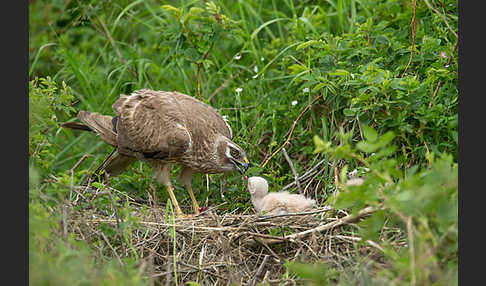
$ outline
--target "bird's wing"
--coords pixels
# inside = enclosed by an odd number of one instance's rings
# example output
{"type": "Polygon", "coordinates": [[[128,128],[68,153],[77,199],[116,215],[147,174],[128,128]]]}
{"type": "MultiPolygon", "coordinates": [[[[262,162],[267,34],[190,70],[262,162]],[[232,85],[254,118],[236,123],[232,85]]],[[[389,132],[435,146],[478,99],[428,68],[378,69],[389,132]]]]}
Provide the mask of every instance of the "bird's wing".
{"type": "Polygon", "coordinates": [[[191,148],[192,141],[190,133],[186,127],[184,121],[184,115],[176,101],[171,96],[162,96],[157,92],[146,90],[140,90],[129,96],[123,95],[113,104],[113,108],[118,119],[116,124],[117,134],[117,142],[121,154],[143,156],[144,158],[163,159],[169,159],[176,158],[191,148]]]}
{"type": "Polygon", "coordinates": [[[190,130],[204,130],[204,132],[212,132],[220,134],[232,140],[233,134],[231,127],[226,119],[221,115],[219,111],[211,106],[200,101],[193,97],[177,92],[170,92],[169,94],[176,99],[178,104],[182,106],[181,110],[186,114],[186,125],[194,127],[190,130]],[[196,128],[199,126],[204,126],[204,128],[196,128]]]}

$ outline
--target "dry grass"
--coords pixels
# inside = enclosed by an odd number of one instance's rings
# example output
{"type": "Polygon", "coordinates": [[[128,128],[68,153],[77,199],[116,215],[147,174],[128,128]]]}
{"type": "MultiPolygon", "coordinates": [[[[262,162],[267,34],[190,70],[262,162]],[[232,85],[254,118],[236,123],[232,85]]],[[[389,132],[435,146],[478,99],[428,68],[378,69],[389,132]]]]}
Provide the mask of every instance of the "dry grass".
{"type": "Polygon", "coordinates": [[[68,231],[74,233],[77,238],[88,241],[106,255],[116,257],[122,263],[120,257],[136,255],[139,259],[140,269],[154,279],[154,285],[175,285],[175,278],[179,284],[183,285],[189,281],[195,281],[203,285],[228,285],[233,282],[242,285],[255,285],[264,281],[272,285],[296,285],[295,277],[287,274],[284,263],[288,261],[329,263],[340,270],[354,263],[356,254],[368,257],[378,265],[383,263],[382,251],[377,242],[359,243],[360,239],[355,233],[358,227],[355,223],[373,212],[372,208],[364,209],[356,218],[345,212],[328,207],[305,213],[265,217],[254,215],[220,214],[214,211],[189,219],[175,219],[162,207],[151,207],[132,203],[130,217],[136,219],[122,222],[117,214],[116,207],[109,213],[93,208],[76,210],[71,208],[67,221],[68,231]],[[102,232],[108,228],[113,230],[122,229],[118,234],[109,236],[102,232]]]}

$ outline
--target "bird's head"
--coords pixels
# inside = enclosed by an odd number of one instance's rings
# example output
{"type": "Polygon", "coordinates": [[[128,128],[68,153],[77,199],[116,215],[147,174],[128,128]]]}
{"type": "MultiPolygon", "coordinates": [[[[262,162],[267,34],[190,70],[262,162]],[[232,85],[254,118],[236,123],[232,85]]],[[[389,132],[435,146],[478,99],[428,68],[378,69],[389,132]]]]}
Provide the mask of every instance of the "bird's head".
{"type": "Polygon", "coordinates": [[[253,177],[248,178],[248,189],[252,196],[262,197],[263,196],[267,194],[268,190],[268,184],[266,180],[264,178],[256,176],[251,176],[253,177]]]}
{"type": "Polygon", "coordinates": [[[249,162],[246,153],[243,149],[233,142],[229,140],[225,140],[224,144],[222,144],[224,148],[224,164],[228,169],[233,170],[238,170],[242,175],[246,172],[249,166],[249,162]]]}

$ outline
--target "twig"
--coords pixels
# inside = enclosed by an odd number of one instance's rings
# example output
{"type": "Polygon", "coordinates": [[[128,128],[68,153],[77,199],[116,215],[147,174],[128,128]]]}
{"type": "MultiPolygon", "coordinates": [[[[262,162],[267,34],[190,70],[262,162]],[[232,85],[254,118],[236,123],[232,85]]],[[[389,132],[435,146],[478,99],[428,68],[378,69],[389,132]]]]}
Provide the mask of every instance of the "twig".
{"type": "Polygon", "coordinates": [[[219,92],[227,87],[232,79],[235,77],[240,75],[244,70],[242,69],[235,75],[231,75],[229,79],[225,80],[221,86],[220,86],[209,96],[208,101],[208,102],[212,102],[211,101],[215,95],[219,93],[219,92]]]}
{"type": "Polygon", "coordinates": [[[255,241],[268,250],[277,261],[279,263],[283,262],[283,260],[268,246],[265,239],[254,236],[253,237],[254,241],[255,241]]]}
{"type": "Polygon", "coordinates": [[[71,173],[73,173],[76,168],[87,158],[89,157],[93,157],[94,156],[90,154],[87,154],[83,155],[80,159],[70,170],[71,173]]]}
{"type": "Polygon", "coordinates": [[[198,88],[198,99],[201,100],[202,100],[202,98],[200,92],[200,85],[201,87],[200,80],[200,76],[199,78],[200,70],[204,60],[206,59],[214,45],[214,42],[212,42],[211,45],[204,55],[203,54],[202,61],[198,63],[197,64],[197,75],[196,73],[198,88]]]}
{"type": "Polygon", "coordinates": [[[231,107],[223,108],[219,108],[219,110],[245,110],[252,109],[258,107],[255,105],[251,105],[253,106],[239,107],[231,107]]]}
{"type": "Polygon", "coordinates": [[[254,237],[258,237],[270,239],[275,239],[284,241],[287,240],[286,238],[272,235],[268,235],[259,233],[251,232],[245,233],[254,237]]]}
{"type": "Polygon", "coordinates": [[[293,134],[295,128],[298,122],[305,112],[310,109],[311,106],[318,100],[323,97],[323,93],[321,91],[321,94],[314,99],[310,104],[306,106],[302,112],[298,115],[291,128],[289,132],[289,134],[286,140],[270,157],[266,159],[262,165],[263,169],[269,161],[283,148],[289,143],[293,134]]]}
{"type": "MultiPolygon", "coordinates": [[[[362,241],[362,238],[360,237],[347,236],[341,235],[335,235],[331,237],[342,239],[346,239],[354,241],[362,241]]],[[[373,241],[371,240],[367,240],[366,242],[371,246],[375,247],[376,248],[382,252],[385,252],[383,248],[379,245],[373,241]]]]}
{"type": "MultiPolygon", "coordinates": [[[[435,97],[439,89],[442,84],[442,81],[439,81],[436,87],[432,96],[432,98],[429,103],[429,109],[432,106],[433,100],[435,97]]],[[[448,59],[447,63],[445,64],[446,68],[450,63],[452,59],[454,56],[455,51],[457,48],[457,40],[452,51],[452,52],[448,59]]]]}
{"type": "Polygon", "coordinates": [[[121,265],[123,266],[124,265],[121,259],[118,254],[110,243],[108,239],[107,239],[105,235],[101,230],[101,235],[104,240],[108,245],[115,255],[120,264],[121,265]]]}
{"type": "Polygon", "coordinates": [[[290,58],[300,65],[305,66],[307,66],[301,62],[294,57],[295,56],[289,55],[290,58]]]}
{"type": "Polygon", "coordinates": [[[412,277],[411,285],[413,286],[416,285],[415,266],[415,259],[414,242],[414,238],[412,222],[412,218],[410,215],[407,220],[407,226],[408,242],[410,258],[410,265],[412,277]]]}
{"type": "Polygon", "coordinates": [[[265,256],[256,273],[253,278],[249,284],[251,286],[255,285],[257,278],[261,273],[264,267],[268,260],[269,256],[270,255],[265,255],[265,256]]]}
{"type": "MultiPolygon", "coordinates": [[[[201,271],[207,273],[211,275],[213,275],[221,279],[229,280],[228,279],[228,278],[223,277],[217,274],[207,270],[207,269],[199,267],[189,264],[186,263],[182,261],[177,261],[178,264],[181,264],[190,268],[194,269],[194,272],[199,271],[201,271]]],[[[182,270],[177,270],[180,272],[185,272],[182,270]]]]}
{"type": "Polygon", "coordinates": [[[290,239],[302,238],[303,237],[311,233],[324,231],[346,224],[352,223],[362,218],[370,215],[376,211],[375,207],[369,206],[359,211],[359,212],[355,217],[351,214],[344,217],[328,224],[317,227],[313,229],[308,230],[298,233],[287,236],[286,237],[290,239]]]}
{"type": "Polygon", "coordinates": [[[414,51],[416,34],[416,0],[411,0],[412,2],[413,12],[412,23],[411,21],[412,29],[412,40],[411,53],[407,65],[402,74],[402,78],[404,76],[406,72],[412,61],[414,51]]]}
{"type": "Polygon", "coordinates": [[[65,203],[65,199],[63,197],[63,202],[61,206],[62,208],[62,217],[63,233],[63,237],[66,242],[68,240],[67,227],[67,209],[68,205],[65,203]]]}
{"type": "MultiPolygon", "coordinates": [[[[323,225],[304,231],[290,235],[284,237],[293,243],[296,240],[304,237],[312,233],[318,232],[322,232],[339,226],[347,224],[352,223],[360,219],[360,218],[368,216],[375,212],[376,210],[375,208],[370,206],[363,209],[355,216],[351,214],[330,223],[323,225]]],[[[268,244],[282,242],[279,240],[269,240],[264,241],[268,244]]]]}
{"type": "Polygon", "coordinates": [[[120,226],[120,221],[121,221],[119,217],[118,210],[115,203],[110,190],[103,191],[109,196],[112,206],[114,209],[115,216],[116,220],[116,224],[118,232],[119,238],[120,236],[120,241],[123,253],[126,253],[124,244],[123,239],[122,232],[120,226]]]}
{"type": "MultiPolygon", "coordinates": [[[[170,227],[183,228],[188,228],[207,231],[237,231],[241,229],[242,228],[236,227],[214,227],[192,226],[182,225],[178,224],[162,223],[146,221],[142,221],[138,224],[145,225],[170,227]]],[[[96,219],[91,220],[86,220],[87,223],[116,223],[116,220],[110,219],[96,219]]]]}
{"type": "Polygon", "coordinates": [[[74,185],[74,170],[88,157],[93,157],[93,155],[89,154],[84,154],[79,161],[71,168],[69,172],[71,175],[71,182],[70,191],[69,200],[71,203],[73,189],[74,185]]]}
{"type": "MultiPolygon", "coordinates": [[[[305,181],[308,177],[312,176],[314,171],[323,163],[327,160],[325,159],[324,159],[320,161],[311,169],[303,174],[303,175],[299,177],[299,179],[301,182],[305,181]]],[[[293,181],[293,182],[283,187],[280,191],[284,191],[296,185],[296,181],[293,181]]]]}
{"type": "Polygon", "coordinates": [[[305,212],[293,213],[281,214],[277,215],[265,216],[260,218],[255,221],[257,222],[262,221],[273,218],[280,217],[300,216],[305,215],[314,214],[328,211],[332,209],[332,207],[328,206],[325,207],[319,210],[305,212]]]}
{"type": "Polygon", "coordinates": [[[299,181],[298,174],[290,158],[287,153],[285,148],[282,148],[282,151],[284,156],[290,167],[295,179],[296,184],[300,194],[303,194],[303,191],[299,181]]]}
{"type": "Polygon", "coordinates": [[[458,39],[458,35],[450,26],[446,19],[436,8],[432,7],[428,0],[424,0],[424,1],[428,7],[440,16],[443,21],[446,25],[449,30],[453,33],[456,38],[457,39],[458,39]]]}
{"type": "Polygon", "coordinates": [[[334,183],[336,186],[337,187],[339,182],[338,171],[338,167],[336,166],[334,166],[334,183]]]}

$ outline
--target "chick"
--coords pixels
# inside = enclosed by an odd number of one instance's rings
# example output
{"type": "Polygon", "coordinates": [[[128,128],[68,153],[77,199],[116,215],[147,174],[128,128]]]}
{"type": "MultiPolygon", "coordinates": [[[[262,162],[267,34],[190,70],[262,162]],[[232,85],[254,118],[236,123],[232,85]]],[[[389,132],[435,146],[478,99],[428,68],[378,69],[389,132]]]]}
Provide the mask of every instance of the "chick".
{"type": "Polygon", "coordinates": [[[248,188],[251,194],[251,200],[254,207],[259,214],[267,214],[273,215],[293,213],[307,211],[317,206],[315,200],[310,199],[298,194],[291,194],[285,191],[283,192],[274,192],[268,193],[268,182],[262,177],[253,176],[253,177],[248,178],[248,188]]]}
{"type": "MultiPolygon", "coordinates": [[[[346,181],[346,185],[350,186],[353,185],[362,185],[364,181],[365,176],[359,177],[357,177],[358,171],[359,170],[355,169],[353,171],[348,173],[348,180],[346,181]]],[[[369,171],[369,169],[365,167],[366,171],[369,171]]]]}

